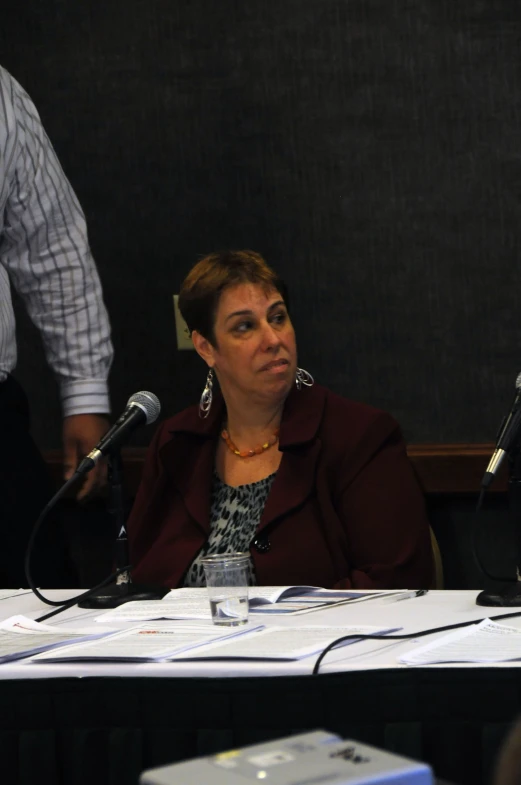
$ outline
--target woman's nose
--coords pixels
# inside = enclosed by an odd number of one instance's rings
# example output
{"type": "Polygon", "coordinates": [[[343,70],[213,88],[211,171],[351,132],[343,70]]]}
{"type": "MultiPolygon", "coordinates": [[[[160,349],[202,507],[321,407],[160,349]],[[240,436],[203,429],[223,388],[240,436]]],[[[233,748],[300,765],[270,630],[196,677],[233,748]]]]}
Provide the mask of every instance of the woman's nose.
{"type": "Polygon", "coordinates": [[[267,322],[263,325],[262,336],[262,341],[263,347],[268,348],[277,347],[280,343],[280,336],[278,331],[270,324],[267,322]]]}

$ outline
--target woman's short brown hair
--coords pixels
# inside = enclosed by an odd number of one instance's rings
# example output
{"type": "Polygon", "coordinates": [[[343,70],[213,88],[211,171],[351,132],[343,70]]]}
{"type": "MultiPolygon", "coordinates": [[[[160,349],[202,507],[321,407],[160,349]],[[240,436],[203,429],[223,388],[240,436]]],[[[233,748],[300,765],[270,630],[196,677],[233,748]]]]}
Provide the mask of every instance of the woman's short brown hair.
{"type": "Polygon", "coordinates": [[[275,290],[280,293],[287,306],[287,291],[285,285],[260,254],[250,250],[214,252],[204,257],[190,270],[181,287],[178,303],[181,313],[191,333],[194,329],[215,346],[214,326],[216,314],[221,294],[225,289],[239,284],[250,283],[262,286],[265,291],[275,290]]]}

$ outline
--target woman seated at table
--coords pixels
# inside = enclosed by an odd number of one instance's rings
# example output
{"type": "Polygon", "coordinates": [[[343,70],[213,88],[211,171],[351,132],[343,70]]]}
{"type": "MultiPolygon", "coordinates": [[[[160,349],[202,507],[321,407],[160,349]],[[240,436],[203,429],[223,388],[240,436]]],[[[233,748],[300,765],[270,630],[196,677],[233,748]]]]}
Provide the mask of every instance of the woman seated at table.
{"type": "Polygon", "coordinates": [[[433,556],[423,498],[410,465],[398,424],[390,415],[366,405],[348,400],[315,383],[308,372],[298,367],[295,333],[289,316],[285,286],[260,255],[251,251],[213,253],[195,264],[182,285],[178,305],[189,328],[195,348],[209,369],[200,402],[160,424],[149,449],[142,480],[128,524],[133,580],[175,587],[205,585],[200,557],[215,553],[243,551],[250,553],[250,582],[262,585],[314,585],[330,588],[383,589],[429,587],[433,579],[433,556]]]}

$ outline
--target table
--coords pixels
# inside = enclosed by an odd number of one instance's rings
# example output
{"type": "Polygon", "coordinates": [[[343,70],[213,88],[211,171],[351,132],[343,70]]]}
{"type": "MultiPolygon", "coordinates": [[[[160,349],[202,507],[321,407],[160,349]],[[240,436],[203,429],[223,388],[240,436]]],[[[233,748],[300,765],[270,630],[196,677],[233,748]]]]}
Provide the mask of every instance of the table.
{"type": "MultiPolygon", "coordinates": [[[[2,781],[16,785],[47,783],[66,785],[135,785],[141,769],[319,727],[430,762],[438,776],[462,785],[486,783],[494,757],[511,721],[521,708],[521,668],[519,664],[436,666],[410,669],[397,663],[396,656],[417,643],[364,641],[329,655],[319,676],[310,676],[314,658],[294,663],[210,662],[155,664],[34,664],[22,662],[0,666],[0,752],[5,775],[2,781]]],[[[394,603],[383,599],[334,608],[299,617],[277,617],[276,623],[291,626],[313,623],[339,625],[364,623],[403,627],[405,632],[487,616],[487,610],[474,605],[476,592],[432,592],[424,597],[394,603]]],[[[1,618],[20,612],[34,619],[46,611],[31,594],[0,602],[1,618]]],[[[54,618],[56,625],[83,626],[100,612],[72,609],[54,618]]],[[[71,596],[65,592],[49,592],[49,597],[71,596]]],[[[521,618],[508,621],[521,627],[521,618]]]]}

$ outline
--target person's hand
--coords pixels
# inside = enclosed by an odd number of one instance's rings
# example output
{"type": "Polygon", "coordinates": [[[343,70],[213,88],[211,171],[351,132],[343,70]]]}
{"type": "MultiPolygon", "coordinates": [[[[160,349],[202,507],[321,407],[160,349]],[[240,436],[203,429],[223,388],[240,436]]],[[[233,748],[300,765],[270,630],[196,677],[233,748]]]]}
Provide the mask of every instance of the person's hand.
{"type": "MultiPolygon", "coordinates": [[[[63,447],[64,479],[68,480],[72,475],[81,459],[87,455],[96,445],[107,431],[109,427],[109,422],[105,416],[98,414],[79,414],[65,417],[63,421],[63,447]]],[[[77,499],[82,501],[100,494],[106,483],[107,468],[105,461],[100,461],[86,476],[82,485],[77,494],[77,499]]]]}

